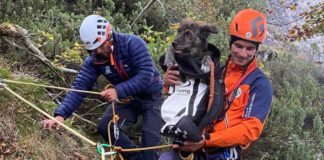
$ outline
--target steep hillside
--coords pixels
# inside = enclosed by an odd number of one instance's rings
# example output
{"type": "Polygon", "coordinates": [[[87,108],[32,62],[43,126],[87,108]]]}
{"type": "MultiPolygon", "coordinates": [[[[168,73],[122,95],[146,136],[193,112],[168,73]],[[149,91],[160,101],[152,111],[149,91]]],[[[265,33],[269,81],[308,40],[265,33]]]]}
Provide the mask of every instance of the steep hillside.
{"type": "MultiPolygon", "coordinates": [[[[25,103],[15,98],[12,94],[5,90],[0,85],[0,159],[14,159],[18,160],[29,159],[44,159],[45,156],[48,160],[67,159],[99,159],[100,156],[96,153],[96,148],[83,141],[64,129],[60,131],[51,133],[47,130],[43,130],[39,122],[45,117],[25,103]]],[[[37,106],[47,111],[51,114],[56,105],[48,96],[43,88],[40,88],[29,86],[9,84],[8,87],[37,106]]],[[[9,62],[4,59],[2,55],[0,55],[0,77],[2,78],[15,79],[21,81],[29,82],[36,81],[36,77],[32,77],[29,73],[33,72],[26,70],[22,72],[8,66],[9,62]]],[[[65,123],[69,125],[75,120],[70,120],[65,123]]],[[[81,129],[77,129],[78,132],[84,133],[81,129]]],[[[87,136],[91,136],[92,134],[88,132],[87,136]]],[[[93,138],[97,136],[92,136],[93,138]]]]}

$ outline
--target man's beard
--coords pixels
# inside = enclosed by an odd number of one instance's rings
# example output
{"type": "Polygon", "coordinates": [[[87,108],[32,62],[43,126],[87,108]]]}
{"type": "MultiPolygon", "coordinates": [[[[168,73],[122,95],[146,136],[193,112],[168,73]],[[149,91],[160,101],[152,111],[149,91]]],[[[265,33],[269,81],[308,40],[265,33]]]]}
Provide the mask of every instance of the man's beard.
{"type": "Polygon", "coordinates": [[[109,59],[110,58],[108,53],[102,54],[98,54],[96,53],[95,55],[97,59],[109,59]]]}

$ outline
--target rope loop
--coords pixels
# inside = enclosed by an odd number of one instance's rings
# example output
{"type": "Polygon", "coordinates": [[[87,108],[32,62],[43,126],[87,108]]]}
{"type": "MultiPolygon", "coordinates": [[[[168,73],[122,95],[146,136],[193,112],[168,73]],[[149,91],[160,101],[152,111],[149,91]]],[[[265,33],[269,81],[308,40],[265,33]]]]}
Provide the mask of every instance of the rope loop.
{"type": "Polygon", "coordinates": [[[178,156],[179,156],[181,160],[193,160],[194,158],[194,153],[192,152],[186,157],[183,156],[180,150],[178,150],[178,156]]]}
{"type": "MultiPolygon", "coordinates": [[[[120,104],[124,104],[129,102],[134,99],[133,98],[132,96],[128,96],[125,98],[121,99],[117,99],[116,102],[120,104]]],[[[104,89],[106,90],[111,88],[115,88],[113,84],[110,83],[106,85],[104,89]]]]}

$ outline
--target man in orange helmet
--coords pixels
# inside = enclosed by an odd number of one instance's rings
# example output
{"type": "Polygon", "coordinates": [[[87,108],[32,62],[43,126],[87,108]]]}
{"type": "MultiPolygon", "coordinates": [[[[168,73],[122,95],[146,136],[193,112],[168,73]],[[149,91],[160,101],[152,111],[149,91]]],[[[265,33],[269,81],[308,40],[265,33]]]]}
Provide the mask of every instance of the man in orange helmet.
{"type": "MultiPolygon", "coordinates": [[[[250,9],[245,9],[236,14],[231,23],[229,32],[230,36],[230,54],[225,65],[222,69],[221,73],[225,87],[224,95],[225,105],[225,110],[223,118],[219,120],[214,120],[212,127],[208,129],[208,133],[203,135],[204,139],[197,143],[185,141],[183,146],[175,145],[172,147],[184,152],[195,152],[204,149],[208,154],[207,159],[219,160],[226,159],[241,159],[240,155],[244,149],[248,147],[252,141],[256,140],[260,136],[263,129],[266,118],[269,113],[272,99],[272,87],[268,77],[258,68],[255,54],[260,44],[264,41],[267,28],[266,20],[263,14],[257,11],[250,9]]],[[[176,66],[168,68],[163,78],[166,86],[173,84],[178,85],[180,80],[179,75],[179,71],[175,70],[176,66]]],[[[173,159],[180,159],[176,156],[172,153],[172,151],[161,155],[160,160],[173,159]]]]}

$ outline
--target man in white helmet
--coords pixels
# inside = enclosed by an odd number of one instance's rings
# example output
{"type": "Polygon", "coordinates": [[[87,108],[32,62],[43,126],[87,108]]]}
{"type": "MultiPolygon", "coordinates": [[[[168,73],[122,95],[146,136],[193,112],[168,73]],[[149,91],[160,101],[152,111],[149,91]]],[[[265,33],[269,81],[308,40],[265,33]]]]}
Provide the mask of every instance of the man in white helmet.
{"type": "MultiPolygon", "coordinates": [[[[143,40],[137,36],[123,33],[118,33],[112,30],[108,21],[103,17],[96,15],[90,15],[84,19],[80,27],[80,37],[86,48],[90,54],[86,59],[79,73],[72,86],[73,89],[87,90],[91,90],[95,82],[99,75],[103,75],[115,86],[101,92],[101,96],[105,99],[110,102],[132,96],[133,98],[130,102],[123,104],[119,104],[115,109],[119,117],[118,126],[120,130],[117,141],[114,136],[111,137],[114,145],[124,148],[133,148],[137,147],[127,136],[123,131],[131,124],[136,123],[138,116],[143,114],[142,135],[141,147],[155,146],[160,144],[160,129],[162,125],[162,121],[160,111],[160,107],[162,103],[162,91],[163,81],[151,58],[147,46],[143,40]]],[[[73,92],[69,92],[54,113],[56,119],[62,122],[72,114],[79,106],[85,96],[85,93],[73,92]]],[[[109,105],[106,110],[98,126],[98,131],[106,141],[108,139],[108,133],[107,129],[109,121],[113,118],[111,105],[109,105]]],[[[125,159],[134,159],[153,160],[158,158],[158,154],[156,150],[148,150],[150,151],[122,153],[125,159]]],[[[55,125],[57,130],[61,127],[52,120],[44,120],[42,123],[44,128],[52,129],[55,125]]],[[[112,128],[111,133],[114,133],[112,128]]]]}

